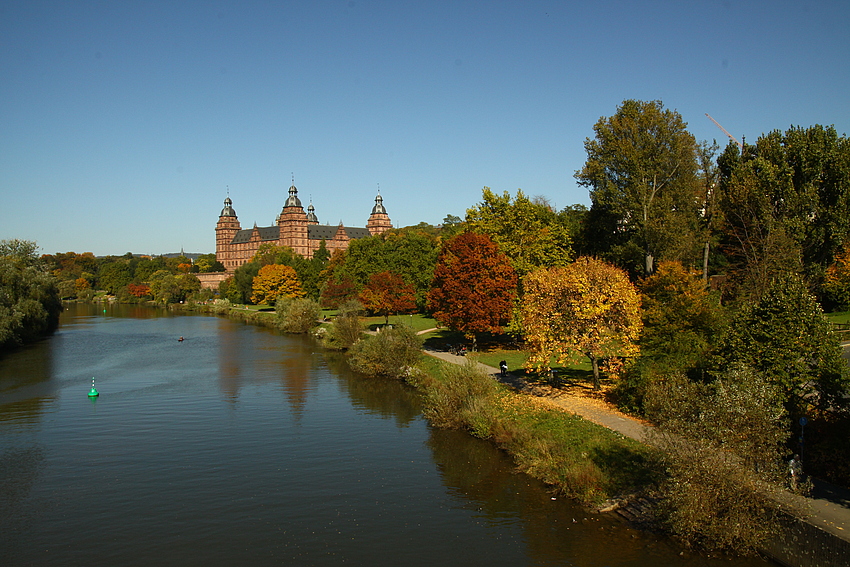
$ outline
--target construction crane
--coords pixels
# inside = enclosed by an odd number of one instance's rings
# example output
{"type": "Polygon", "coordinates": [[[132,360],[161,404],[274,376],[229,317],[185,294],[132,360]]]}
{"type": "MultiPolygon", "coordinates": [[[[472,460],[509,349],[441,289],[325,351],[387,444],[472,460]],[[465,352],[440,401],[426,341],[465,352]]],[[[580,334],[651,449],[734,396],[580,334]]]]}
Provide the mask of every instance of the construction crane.
{"type": "Polygon", "coordinates": [[[743,144],[735,138],[712,117],[707,113],[704,114],[720,129],[734,142],[743,150],[743,144]]]}

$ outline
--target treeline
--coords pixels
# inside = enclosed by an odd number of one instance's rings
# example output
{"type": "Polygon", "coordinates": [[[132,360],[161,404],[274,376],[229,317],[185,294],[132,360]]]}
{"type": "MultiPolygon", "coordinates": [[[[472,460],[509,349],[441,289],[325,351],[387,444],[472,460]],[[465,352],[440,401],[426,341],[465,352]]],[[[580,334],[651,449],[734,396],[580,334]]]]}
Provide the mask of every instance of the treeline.
{"type": "Polygon", "coordinates": [[[219,271],[223,270],[223,265],[216,261],[214,253],[201,255],[194,262],[185,256],[173,257],[141,257],[128,253],[122,256],[95,257],[91,252],[81,253],[68,252],[52,254],[45,254],[41,258],[47,268],[56,279],[60,298],[67,299],[92,300],[98,291],[104,292],[124,303],[155,301],[162,303],[174,303],[192,299],[201,301],[212,297],[212,292],[201,290],[200,280],[192,274],[219,271]]]}

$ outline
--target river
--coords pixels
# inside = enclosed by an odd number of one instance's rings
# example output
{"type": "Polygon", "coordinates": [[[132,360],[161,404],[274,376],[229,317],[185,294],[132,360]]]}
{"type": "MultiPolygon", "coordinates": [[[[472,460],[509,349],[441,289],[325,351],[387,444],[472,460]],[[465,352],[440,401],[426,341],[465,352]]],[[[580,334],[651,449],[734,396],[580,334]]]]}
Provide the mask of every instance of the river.
{"type": "Polygon", "coordinates": [[[489,444],[460,432],[436,430],[424,422],[416,393],[396,381],[366,378],[352,373],[340,354],[324,351],[311,338],[284,335],[223,317],[179,315],[146,307],[69,305],[54,336],[0,358],[0,551],[3,567],[30,565],[144,566],[233,565],[434,565],[717,566],[749,567],[774,565],[758,558],[736,559],[710,558],[684,551],[669,539],[635,530],[614,516],[589,514],[566,499],[556,498],[539,482],[515,471],[509,459],[489,444]],[[87,397],[94,376],[100,397],[87,397]]]}

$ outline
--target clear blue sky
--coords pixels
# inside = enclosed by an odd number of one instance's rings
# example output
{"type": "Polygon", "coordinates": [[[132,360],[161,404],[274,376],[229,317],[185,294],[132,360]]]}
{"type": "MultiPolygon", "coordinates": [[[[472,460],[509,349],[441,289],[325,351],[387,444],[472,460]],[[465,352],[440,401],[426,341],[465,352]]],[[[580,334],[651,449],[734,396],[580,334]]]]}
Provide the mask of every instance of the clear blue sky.
{"type": "Polygon", "coordinates": [[[315,0],[302,2],[80,1],[1,0],[0,5],[0,238],[36,240],[44,253],[72,251],[105,254],[215,251],[214,228],[228,188],[243,228],[270,225],[283,206],[293,173],[304,207],[312,200],[321,223],[364,227],[379,187],[394,225],[439,224],[448,213],[461,217],[481,199],[481,188],[546,196],[558,207],[589,202],[587,191],[576,184],[573,173],[585,162],[583,143],[600,117],[612,115],[624,99],[658,100],[681,113],[698,140],[728,140],[703,114],[708,112],[733,135],[753,141],[762,133],[795,125],[833,124],[840,134],[850,133],[850,1],[753,0],[540,2],[315,0]]]}

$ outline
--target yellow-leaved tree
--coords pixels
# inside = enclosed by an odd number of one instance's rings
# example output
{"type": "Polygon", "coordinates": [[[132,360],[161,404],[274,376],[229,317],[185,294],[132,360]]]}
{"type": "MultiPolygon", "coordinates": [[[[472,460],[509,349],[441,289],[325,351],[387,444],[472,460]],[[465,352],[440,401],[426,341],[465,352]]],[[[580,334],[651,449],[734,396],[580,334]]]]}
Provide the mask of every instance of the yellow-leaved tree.
{"type": "Polygon", "coordinates": [[[600,389],[599,362],[606,359],[612,369],[617,366],[609,363],[638,355],[639,349],[637,344],[642,328],[640,298],[639,293],[624,271],[609,263],[590,257],[582,257],[566,267],[541,268],[530,273],[523,280],[525,293],[522,303],[522,320],[527,344],[531,353],[526,363],[527,368],[548,372],[553,357],[561,364],[575,363],[582,356],[586,356],[593,366],[594,390],[600,389]]]}
{"type": "Polygon", "coordinates": [[[285,265],[271,264],[260,268],[258,274],[253,280],[251,302],[260,305],[267,305],[274,304],[279,296],[295,298],[305,296],[294,268],[285,265]]]}

